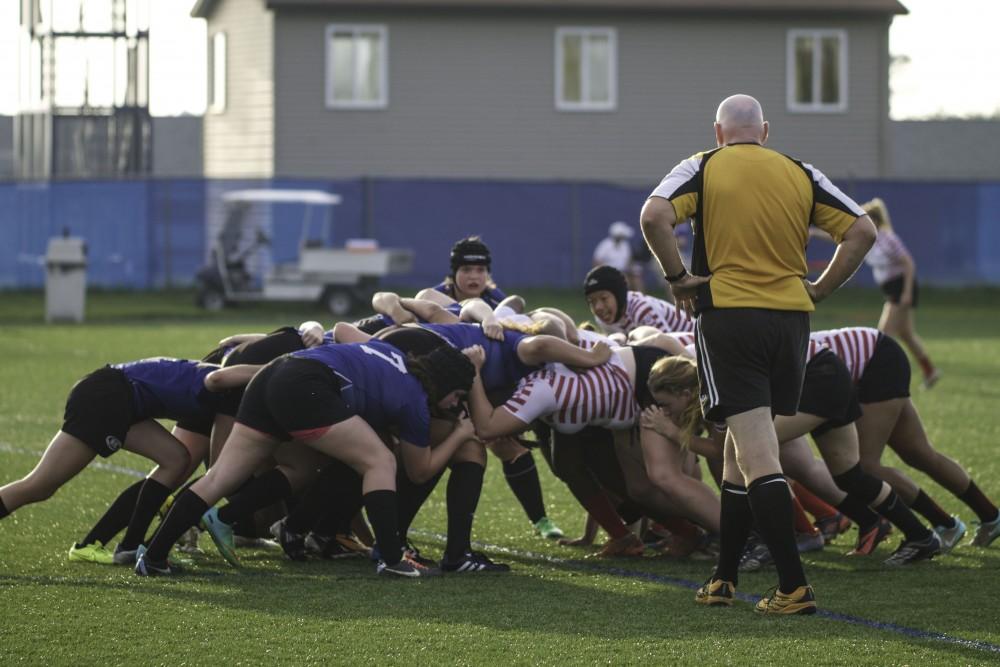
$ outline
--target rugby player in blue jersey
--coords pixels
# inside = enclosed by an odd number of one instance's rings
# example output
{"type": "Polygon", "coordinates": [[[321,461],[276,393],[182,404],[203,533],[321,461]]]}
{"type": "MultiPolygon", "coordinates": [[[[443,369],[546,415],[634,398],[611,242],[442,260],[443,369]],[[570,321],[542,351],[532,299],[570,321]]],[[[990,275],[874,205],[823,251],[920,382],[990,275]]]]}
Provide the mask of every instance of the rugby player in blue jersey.
{"type": "MultiPolygon", "coordinates": [[[[185,445],[158,423],[157,419],[174,419],[188,432],[204,435],[210,427],[215,412],[234,397],[216,391],[225,388],[208,380],[208,376],[220,366],[188,360],[154,358],[103,367],[87,375],[72,388],[66,403],[63,426],[53,438],[36,467],[25,477],[0,488],[0,519],[24,505],[45,500],[86,467],[97,456],[108,457],[122,448],[156,462],[154,471],[128,494],[128,500],[119,509],[129,515],[127,532],[113,554],[102,541],[110,539],[121,530],[120,518],[106,517],[85,538],[70,549],[70,560],[106,563],[127,563],[133,559],[154,515],[167,497],[190,473],[191,457],[185,445]]],[[[229,381],[245,383],[250,376],[245,368],[234,370],[229,381]]]]}
{"type": "MultiPolygon", "coordinates": [[[[220,498],[238,488],[283,441],[292,441],[339,460],[354,468],[362,477],[363,502],[381,554],[377,569],[380,574],[419,577],[437,573],[403,556],[396,528],[396,458],[375,430],[392,430],[399,439],[400,457],[409,477],[422,482],[433,476],[474,433],[468,419],[461,419],[443,441],[431,448],[430,410],[453,408],[470,388],[475,371],[465,355],[448,345],[422,357],[406,358],[393,346],[376,342],[352,345],[325,345],[280,357],[260,370],[245,390],[234,428],[219,460],[202,479],[180,494],[147,548],[140,548],[135,572],[142,576],[172,574],[174,568],[166,561],[170,549],[179,536],[202,517],[220,498]]],[[[242,366],[219,370],[213,379],[227,385],[229,373],[239,373],[242,366]]]]}

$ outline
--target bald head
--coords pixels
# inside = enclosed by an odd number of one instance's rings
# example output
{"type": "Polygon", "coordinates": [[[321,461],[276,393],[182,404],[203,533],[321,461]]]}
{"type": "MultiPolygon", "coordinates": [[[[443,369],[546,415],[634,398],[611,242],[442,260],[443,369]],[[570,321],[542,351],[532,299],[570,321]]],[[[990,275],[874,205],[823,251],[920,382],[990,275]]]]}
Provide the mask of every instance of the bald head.
{"type": "Polygon", "coordinates": [[[720,146],[730,143],[741,142],[757,142],[763,144],[767,136],[767,124],[763,117],[763,113],[760,103],[753,97],[743,94],[738,94],[729,97],[722,101],[717,110],[715,127],[717,136],[717,141],[720,146]]]}

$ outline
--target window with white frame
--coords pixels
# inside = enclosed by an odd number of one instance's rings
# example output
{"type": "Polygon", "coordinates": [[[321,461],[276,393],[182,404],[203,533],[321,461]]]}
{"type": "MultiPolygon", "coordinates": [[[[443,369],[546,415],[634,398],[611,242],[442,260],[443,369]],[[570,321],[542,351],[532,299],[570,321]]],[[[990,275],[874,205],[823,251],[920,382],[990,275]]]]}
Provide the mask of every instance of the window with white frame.
{"type": "Polygon", "coordinates": [[[787,45],[787,103],[789,111],[800,112],[842,112],[847,110],[847,56],[848,44],[846,31],[837,29],[795,29],[788,32],[787,45]]]}
{"type": "Polygon", "coordinates": [[[382,25],[331,24],[326,27],[326,105],[331,108],[385,108],[388,103],[387,60],[388,48],[386,27],[382,25]]]}
{"type": "Polygon", "coordinates": [[[555,43],[555,101],[557,109],[565,111],[608,111],[617,108],[617,71],[616,32],[614,28],[600,27],[561,27],[556,30],[555,43]]]}
{"type": "Polygon", "coordinates": [[[226,106],[226,69],[227,65],[226,56],[226,34],[221,31],[212,35],[210,54],[211,63],[209,68],[208,109],[210,113],[222,113],[226,106]]]}

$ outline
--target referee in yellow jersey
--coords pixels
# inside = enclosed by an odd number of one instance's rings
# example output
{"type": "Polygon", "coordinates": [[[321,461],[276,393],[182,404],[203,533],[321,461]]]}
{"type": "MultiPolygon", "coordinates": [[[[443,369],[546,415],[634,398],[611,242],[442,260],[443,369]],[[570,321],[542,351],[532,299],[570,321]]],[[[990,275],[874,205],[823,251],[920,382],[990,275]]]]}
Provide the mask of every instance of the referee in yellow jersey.
{"type": "Polygon", "coordinates": [[[741,553],[754,522],[773,555],[779,576],[778,587],[757,604],[758,612],[773,614],[815,613],[815,596],[805,577],[794,539],[791,496],[780,466],[773,414],[795,414],[803,381],[809,333],[809,311],[854,274],[877,235],[865,212],[814,167],[764,147],[769,132],[759,101],[747,95],[734,95],[721,102],[714,125],[718,147],[684,160],[667,175],[644,204],[640,222],[646,240],[659,262],[679,305],[698,315],[695,332],[702,407],[706,419],[728,425],[721,504],[720,558],[715,572],[696,595],[696,602],[713,605],[732,605],[741,553]],[[830,264],[815,283],[806,280],[806,247],[811,223],[830,234],[839,245],[830,264]],[[672,227],[691,218],[694,242],[690,273],[683,267],[672,227]]]}

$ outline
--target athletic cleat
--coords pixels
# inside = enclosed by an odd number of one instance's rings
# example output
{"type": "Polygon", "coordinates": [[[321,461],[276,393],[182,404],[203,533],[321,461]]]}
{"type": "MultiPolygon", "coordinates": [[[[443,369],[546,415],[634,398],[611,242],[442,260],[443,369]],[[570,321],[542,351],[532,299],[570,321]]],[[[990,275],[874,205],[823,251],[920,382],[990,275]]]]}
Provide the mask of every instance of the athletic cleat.
{"type": "Polygon", "coordinates": [[[545,539],[555,540],[564,536],[564,532],[549,518],[544,516],[534,523],[535,532],[545,539]]]}
{"type": "Polygon", "coordinates": [[[388,565],[383,561],[379,560],[376,567],[376,571],[378,575],[387,576],[394,576],[408,578],[423,578],[437,576],[441,574],[441,570],[425,566],[417,562],[405,557],[394,565],[388,565]]]}
{"type": "Polygon", "coordinates": [[[942,525],[933,527],[941,542],[941,553],[947,553],[957,546],[967,531],[967,527],[957,515],[951,515],[954,522],[953,527],[946,527],[942,525]]]}
{"type": "Polygon", "coordinates": [[[179,573],[184,570],[168,560],[158,561],[152,561],[146,558],[146,546],[140,545],[137,550],[137,556],[134,571],[136,575],[144,577],[165,576],[171,576],[179,573]]]}
{"type": "Polygon", "coordinates": [[[718,579],[711,578],[698,588],[694,599],[696,603],[711,606],[732,606],[734,600],[735,586],[732,582],[725,581],[718,579]]]}
{"type": "Polygon", "coordinates": [[[822,550],[825,545],[825,540],[823,535],[819,531],[814,533],[797,533],[796,538],[797,548],[800,553],[805,553],[822,550]]]}
{"type": "Polygon", "coordinates": [[[751,572],[760,570],[764,566],[772,564],[774,560],[766,544],[762,541],[758,539],[748,544],[742,556],[738,569],[742,572],[751,572]]]}
{"type": "Polygon", "coordinates": [[[883,562],[887,565],[898,566],[920,561],[932,559],[936,555],[942,553],[942,545],[941,540],[937,533],[932,532],[927,538],[917,541],[913,540],[903,541],[892,555],[883,562]]]}
{"type": "Polygon", "coordinates": [[[90,544],[84,545],[74,544],[70,549],[68,553],[68,557],[71,562],[85,562],[109,565],[115,564],[114,555],[106,546],[95,544],[90,544]]]}
{"type": "Polygon", "coordinates": [[[874,552],[875,548],[892,532],[892,525],[886,518],[880,518],[876,524],[863,533],[859,525],[859,535],[855,549],[846,554],[850,556],[869,555],[874,552]]]}
{"type": "Polygon", "coordinates": [[[755,604],[755,611],[762,614],[771,615],[815,614],[817,609],[814,593],[811,586],[799,586],[791,594],[785,594],[774,588],[755,604]]]}
{"type": "Polygon", "coordinates": [[[176,544],[176,550],[183,553],[194,554],[199,554],[203,553],[199,546],[199,540],[201,532],[197,526],[191,526],[181,537],[176,544]]]}
{"type": "Polygon", "coordinates": [[[368,558],[372,552],[372,548],[364,544],[353,534],[337,534],[335,537],[336,541],[347,550],[356,552],[368,558]]]}
{"type": "Polygon", "coordinates": [[[304,545],[306,552],[321,558],[333,560],[355,557],[360,557],[364,554],[360,551],[350,549],[339,541],[336,537],[326,536],[311,532],[304,538],[304,545]]]}
{"type": "Polygon", "coordinates": [[[120,544],[115,547],[113,556],[114,564],[119,565],[133,565],[136,563],[137,555],[137,549],[131,550],[122,549],[120,544]]]}
{"type": "Polygon", "coordinates": [[[254,549],[279,550],[281,547],[275,540],[257,537],[247,537],[239,535],[234,535],[234,544],[236,548],[243,549],[254,549]]]}
{"type": "Polygon", "coordinates": [[[235,552],[235,546],[232,526],[224,522],[218,518],[218,509],[213,507],[202,515],[201,524],[210,536],[220,554],[232,567],[240,567],[240,561],[235,552]]]}
{"type": "Polygon", "coordinates": [[[977,527],[976,533],[969,543],[972,546],[987,547],[1000,536],[1000,513],[997,518],[988,522],[974,522],[977,527]]]}
{"type": "Polygon", "coordinates": [[[636,557],[642,556],[645,550],[645,546],[637,535],[630,532],[620,538],[612,539],[605,543],[602,549],[595,553],[586,557],[590,558],[636,557]]]}
{"type": "Polygon", "coordinates": [[[831,516],[820,519],[814,522],[814,526],[822,533],[825,541],[828,544],[841,534],[848,531],[852,524],[851,520],[842,513],[838,512],[831,516]]]}
{"type": "Polygon", "coordinates": [[[468,551],[459,559],[455,561],[449,561],[446,554],[441,561],[441,570],[445,572],[463,573],[480,572],[510,572],[510,566],[505,564],[492,562],[484,553],[473,551],[468,551]]]}
{"type": "Polygon", "coordinates": [[[307,559],[304,535],[287,530],[286,525],[286,519],[282,519],[271,525],[270,532],[278,543],[285,554],[290,560],[297,561],[304,561],[307,559]]]}
{"type": "Polygon", "coordinates": [[[437,567],[438,563],[432,559],[422,556],[417,547],[407,540],[403,546],[403,556],[406,558],[426,567],[433,568],[437,567]]]}

